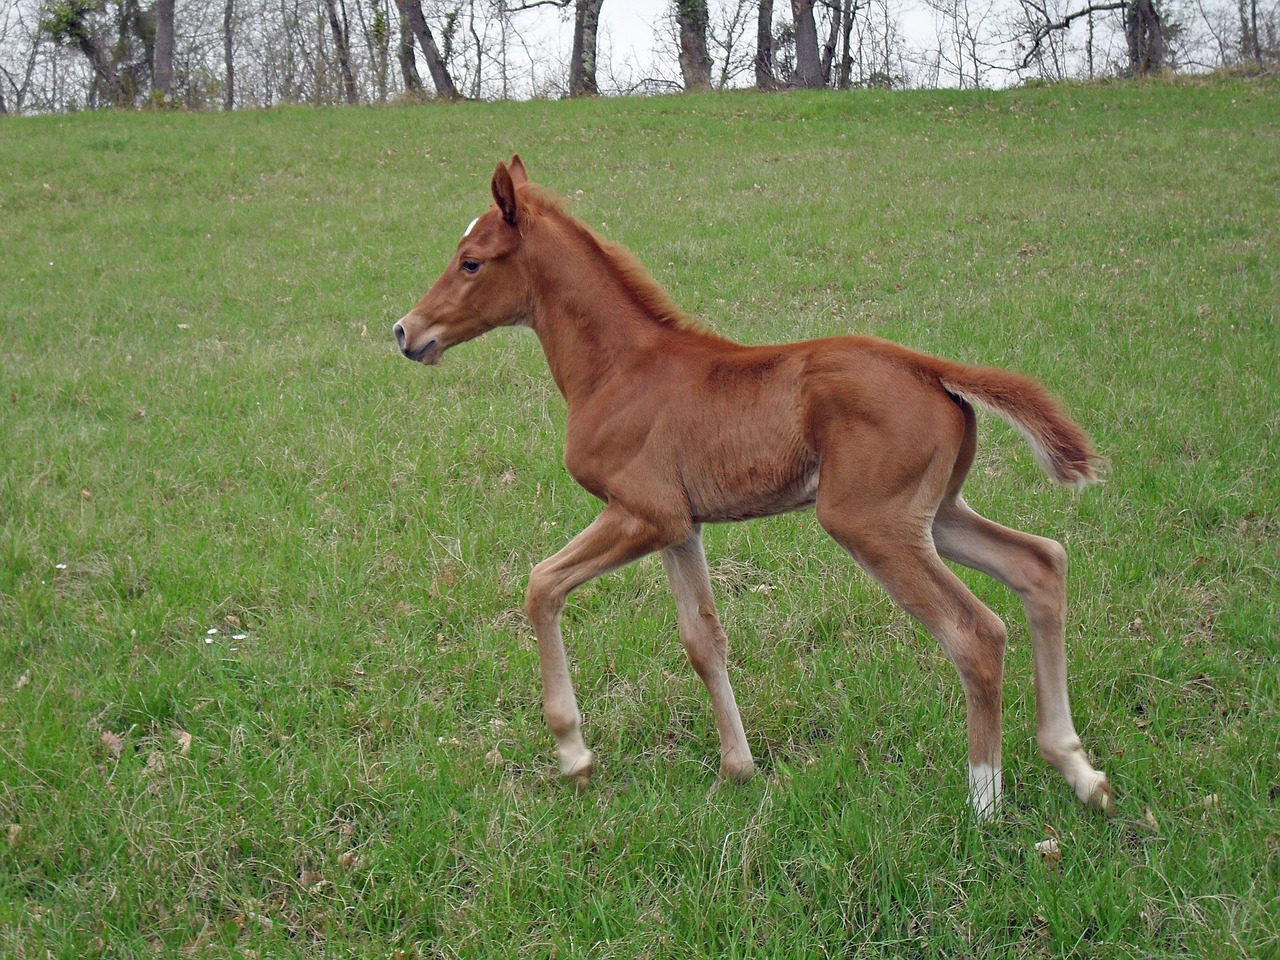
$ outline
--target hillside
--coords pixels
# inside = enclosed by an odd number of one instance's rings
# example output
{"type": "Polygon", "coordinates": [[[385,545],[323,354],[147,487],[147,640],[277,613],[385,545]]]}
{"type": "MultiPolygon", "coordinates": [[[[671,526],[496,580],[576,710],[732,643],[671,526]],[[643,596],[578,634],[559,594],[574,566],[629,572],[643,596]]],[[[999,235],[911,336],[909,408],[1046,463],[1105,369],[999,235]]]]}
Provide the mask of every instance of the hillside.
{"type": "Polygon", "coordinates": [[[1280,384],[1280,85],[1212,81],[1004,91],[754,95],[213,114],[106,113],[0,121],[0,832],[0,956],[721,957],[1265,957],[1277,941],[1279,752],[1280,384]],[[560,463],[564,408],[528,331],[498,331],[425,370],[398,357],[389,329],[439,275],[465,225],[486,207],[493,164],[514,152],[589,225],[632,248],[680,303],[723,335],[758,343],[854,331],[1039,377],[1063,400],[1114,464],[1106,483],[1077,495],[1051,485],[1017,433],[987,417],[967,497],[989,517],[1063,541],[1071,557],[1068,651],[1077,726],[1118,792],[1118,817],[1090,817],[1036,753],[1028,630],[1016,598],[989,579],[963,576],[1010,627],[1005,700],[1005,808],[997,824],[973,825],[965,807],[964,701],[952,666],[806,514],[707,531],[708,555],[732,649],[730,671],[761,774],[747,786],[714,788],[717,739],[706,695],[682,654],[662,566],[654,557],[584,588],[571,600],[564,629],[599,774],[581,796],[555,781],[553,741],[542,719],[535,643],[520,611],[527,571],[588,523],[598,509],[560,463]]]}

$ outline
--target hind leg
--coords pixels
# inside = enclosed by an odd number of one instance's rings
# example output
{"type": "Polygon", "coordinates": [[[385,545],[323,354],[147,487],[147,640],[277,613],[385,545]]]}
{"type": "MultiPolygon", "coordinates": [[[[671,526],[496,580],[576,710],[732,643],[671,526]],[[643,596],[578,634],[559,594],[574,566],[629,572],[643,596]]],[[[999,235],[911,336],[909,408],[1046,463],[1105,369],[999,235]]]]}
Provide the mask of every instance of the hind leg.
{"type": "Polygon", "coordinates": [[[1075,729],[1068,700],[1065,651],[1066,555],[1060,543],[1010,529],[979,516],[957,495],[944,501],[933,522],[933,537],[940,555],[991,576],[1015,591],[1023,601],[1032,631],[1037,713],[1037,738],[1041,755],[1065,777],[1083,803],[1109,814],[1113,805],[1113,793],[1105,775],[1091,767],[1075,729]]]}
{"type": "Polygon", "coordinates": [[[868,509],[867,501],[860,501],[856,511],[818,501],[819,522],[880,584],[938,640],[960,675],[966,697],[969,750],[969,802],[980,820],[995,814],[1001,795],[1001,710],[1003,666],[1006,633],[1003,623],[941,562],[928,535],[927,518],[912,518],[912,510],[868,509]]]}

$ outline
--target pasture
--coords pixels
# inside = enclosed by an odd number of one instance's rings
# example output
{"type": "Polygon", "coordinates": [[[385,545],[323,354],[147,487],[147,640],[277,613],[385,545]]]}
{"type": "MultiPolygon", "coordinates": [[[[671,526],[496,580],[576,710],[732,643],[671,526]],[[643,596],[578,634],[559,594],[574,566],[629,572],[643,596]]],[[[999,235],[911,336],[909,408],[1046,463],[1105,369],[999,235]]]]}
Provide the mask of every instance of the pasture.
{"type": "Polygon", "coordinates": [[[1269,957],[1280,950],[1280,348],[1280,86],[1215,81],[961,92],[754,95],[198,115],[109,113],[0,121],[0,957],[1269,957]],[[716,734],[707,697],[677,641],[675,609],[656,556],[586,586],[569,601],[564,630],[597,774],[583,794],[557,781],[532,634],[520,610],[529,567],[565,544],[599,509],[560,463],[564,408],[529,332],[500,330],[423,369],[399,357],[389,329],[440,273],[467,223],[487,207],[493,164],[514,152],[590,226],[631,248],[680,303],[720,333],[752,344],[853,332],[1036,376],[1056,392],[1114,465],[1106,482],[1075,495],[1050,483],[1015,432],[986,415],[966,497],[990,518],[1062,540],[1070,553],[1068,642],[1072,704],[1083,741],[1116,790],[1117,816],[1090,815],[1036,753],[1028,632],[1017,597],[980,575],[961,575],[1011,628],[1005,691],[1004,804],[997,822],[977,825],[966,806],[964,696],[943,652],[804,513],[706,530],[707,553],[731,647],[730,673],[760,774],[746,786],[716,786],[716,734]]]}

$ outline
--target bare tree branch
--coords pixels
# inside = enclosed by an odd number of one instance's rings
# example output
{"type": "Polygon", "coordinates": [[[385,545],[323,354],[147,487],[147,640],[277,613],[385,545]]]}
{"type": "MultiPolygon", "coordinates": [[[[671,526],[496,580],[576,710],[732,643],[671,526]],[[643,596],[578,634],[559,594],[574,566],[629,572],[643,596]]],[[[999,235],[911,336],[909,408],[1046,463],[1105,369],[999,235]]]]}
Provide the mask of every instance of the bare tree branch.
{"type": "Polygon", "coordinates": [[[1052,33],[1069,28],[1073,22],[1083,17],[1102,12],[1122,10],[1129,5],[1127,0],[1113,0],[1107,3],[1091,4],[1081,9],[1068,14],[1059,21],[1051,22],[1043,5],[1023,0],[1024,6],[1034,9],[1044,17],[1044,22],[1036,26],[1030,37],[1031,47],[1020,62],[1017,69],[1027,69],[1038,54],[1043,43],[1052,33]]]}
{"type": "Polygon", "coordinates": [[[553,6],[563,9],[569,6],[572,0],[532,0],[532,2],[528,2],[516,5],[506,5],[503,12],[510,13],[520,12],[545,6],[553,6]]]}

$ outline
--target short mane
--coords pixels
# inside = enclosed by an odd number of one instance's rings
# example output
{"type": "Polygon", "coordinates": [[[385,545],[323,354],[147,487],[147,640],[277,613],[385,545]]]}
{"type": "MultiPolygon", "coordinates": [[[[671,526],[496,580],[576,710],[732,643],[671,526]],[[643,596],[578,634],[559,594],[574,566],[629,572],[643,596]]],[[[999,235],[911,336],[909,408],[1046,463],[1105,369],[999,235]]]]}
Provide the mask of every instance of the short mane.
{"type": "Polygon", "coordinates": [[[522,198],[532,199],[540,213],[551,213],[559,216],[593,246],[608,269],[646,315],[660,323],[674,328],[716,336],[709,327],[680,308],[639,259],[622,244],[602,238],[595,231],[568,212],[567,202],[563,197],[536,184],[527,184],[521,188],[522,198]]]}

